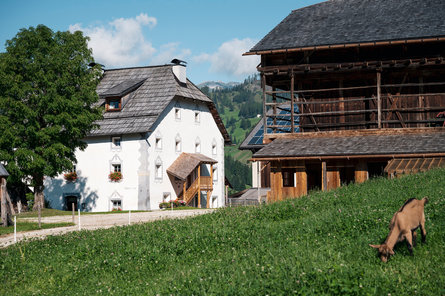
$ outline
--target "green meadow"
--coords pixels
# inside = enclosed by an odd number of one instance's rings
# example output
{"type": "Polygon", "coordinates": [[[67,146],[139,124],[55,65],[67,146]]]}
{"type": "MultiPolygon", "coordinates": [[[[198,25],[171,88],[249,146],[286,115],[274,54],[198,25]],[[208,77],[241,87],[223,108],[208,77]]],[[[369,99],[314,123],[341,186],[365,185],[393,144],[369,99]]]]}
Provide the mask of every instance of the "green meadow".
{"type": "Polygon", "coordinates": [[[374,179],[362,184],[354,184],[328,192],[311,192],[307,197],[256,207],[225,208],[209,214],[187,219],[167,220],[103,230],[75,232],[60,236],[53,236],[44,240],[20,243],[0,250],[0,295],[278,295],[445,295],[445,170],[441,169],[419,174],[406,176],[396,180],[374,179]],[[399,243],[388,263],[381,263],[376,250],[367,245],[381,243],[387,237],[390,218],[408,198],[428,196],[430,202],[425,206],[427,243],[422,245],[420,237],[411,257],[405,243],[399,243]]]}

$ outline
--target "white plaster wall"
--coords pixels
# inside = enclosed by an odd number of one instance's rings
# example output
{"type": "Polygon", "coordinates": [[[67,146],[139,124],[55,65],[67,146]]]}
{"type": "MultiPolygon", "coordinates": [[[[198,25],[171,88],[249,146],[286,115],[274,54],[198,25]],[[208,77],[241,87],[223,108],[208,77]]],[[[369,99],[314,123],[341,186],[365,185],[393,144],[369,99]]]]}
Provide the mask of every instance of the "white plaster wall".
{"type": "Polygon", "coordinates": [[[217,161],[217,179],[214,183],[214,189],[212,193],[211,207],[219,207],[224,206],[224,140],[207,106],[203,103],[199,103],[189,100],[173,100],[161,115],[157,123],[155,123],[153,132],[147,135],[121,135],[121,149],[113,149],[110,136],[87,138],[88,147],[84,151],[76,151],[78,179],[74,182],[64,181],[63,174],[55,178],[49,178],[45,180],[45,198],[49,200],[52,208],[63,209],[65,205],[64,196],[69,195],[79,195],[78,203],[81,210],[97,212],[102,211],[111,211],[111,198],[122,199],[122,210],[141,210],[158,209],[164,193],[170,192],[172,200],[177,198],[171,182],[166,172],[167,168],[171,165],[182,152],[195,153],[195,139],[200,138],[201,153],[217,161]],[[113,159],[120,159],[124,179],[117,183],[109,181],[108,176],[112,168],[111,163],[113,159]],[[163,175],[162,180],[155,179],[155,164],[158,157],[162,160],[162,167],[163,175]],[[140,182],[147,182],[147,205],[141,205],[140,197],[145,198],[145,193],[141,193],[143,189],[140,182]],[[180,135],[182,148],[180,152],[175,152],[175,139],[178,133],[180,135]],[[155,149],[156,134],[162,135],[162,150],[155,149]],[[181,119],[175,119],[175,108],[181,108],[181,119]],[[200,111],[200,121],[195,123],[195,111],[200,111]],[[212,146],[215,142],[218,150],[213,155],[212,146]],[[148,149],[148,154],[141,153],[141,149],[148,149]],[[84,210],[81,206],[82,202],[87,206],[84,210]]]}
{"type": "Polygon", "coordinates": [[[121,198],[123,210],[137,209],[138,167],[139,167],[138,154],[140,143],[140,135],[121,135],[121,149],[112,149],[111,136],[87,138],[88,147],[83,151],[76,151],[78,179],[74,182],[68,182],[64,180],[63,174],[53,179],[48,178],[45,183],[45,198],[49,200],[53,208],[62,209],[65,204],[62,196],[72,194],[81,196],[78,202],[80,210],[93,211],[93,212],[102,211],[107,211],[111,210],[111,197],[121,198]],[[120,182],[111,182],[108,178],[111,169],[111,163],[114,157],[114,160],[120,159],[123,177],[120,182]],[[85,202],[86,208],[82,209],[81,204],[85,202]]]}
{"type": "Polygon", "coordinates": [[[261,183],[259,179],[259,175],[258,170],[259,170],[258,165],[259,167],[259,162],[255,161],[253,161],[251,162],[252,178],[252,187],[254,188],[261,187],[261,183]]]}
{"type": "Polygon", "coordinates": [[[210,205],[213,207],[219,207],[224,206],[224,140],[208,108],[204,103],[196,102],[189,100],[175,100],[170,103],[161,116],[162,120],[157,124],[148,139],[150,144],[149,163],[151,173],[150,176],[150,189],[151,208],[155,209],[159,208],[159,203],[162,202],[163,194],[169,192],[172,200],[177,198],[170,180],[166,172],[167,168],[177,159],[182,152],[195,153],[195,141],[199,137],[201,148],[201,154],[205,155],[217,161],[217,181],[214,182],[214,189],[211,196],[215,198],[210,205]],[[162,160],[163,177],[160,181],[155,178],[155,164],[158,157],[162,160]],[[181,139],[181,149],[180,153],[175,151],[175,139],[178,134],[181,139]],[[162,150],[156,149],[156,136],[161,134],[162,140],[162,150]],[[179,108],[181,113],[181,119],[175,119],[175,108],[179,108]],[[200,121],[195,123],[195,111],[200,112],[200,121]],[[212,154],[212,143],[215,142],[217,148],[216,154],[212,154]]]}

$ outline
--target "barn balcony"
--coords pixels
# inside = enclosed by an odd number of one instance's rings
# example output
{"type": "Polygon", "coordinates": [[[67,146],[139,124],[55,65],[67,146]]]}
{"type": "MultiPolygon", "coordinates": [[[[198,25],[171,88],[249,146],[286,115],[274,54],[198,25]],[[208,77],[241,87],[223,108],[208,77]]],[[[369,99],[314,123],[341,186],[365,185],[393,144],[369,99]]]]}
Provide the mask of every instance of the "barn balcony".
{"type": "Polygon", "coordinates": [[[209,198],[213,190],[213,165],[217,163],[217,161],[198,153],[182,153],[167,170],[169,176],[178,199],[185,201],[186,205],[194,205],[200,207],[202,206],[202,192],[204,192],[207,198],[206,203],[206,207],[209,208],[210,206],[209,198]]]}

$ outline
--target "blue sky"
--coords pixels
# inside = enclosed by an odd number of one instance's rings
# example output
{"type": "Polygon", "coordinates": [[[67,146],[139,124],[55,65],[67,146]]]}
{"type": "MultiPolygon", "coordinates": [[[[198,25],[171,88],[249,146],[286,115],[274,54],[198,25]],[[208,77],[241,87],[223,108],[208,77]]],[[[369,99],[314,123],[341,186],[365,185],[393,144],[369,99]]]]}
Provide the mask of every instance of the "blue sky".
{"type": "Polygon", "coordinates": [[[97,62],[104,64],[107,69],[125,67],[164,64],[176,57],[188,61],[187,75],[196,84],[209,80],[232,81],[241,81],[250,74],[256,73],[256,66],[259,62],[259,57],[241,57],[242,53],[247,51],[293,10],[319,2],[321,0],[279,0],[275,1],[245,0],[204,1],[154,0],[97,1],[91,0],[54,1],[44,0],[36,1],[0,0],[0,51],[4,51],[6,40],[13,38],[19,29],[43,24],[56,31],[81,30],[91,38],[89,45],[97,62]]]}

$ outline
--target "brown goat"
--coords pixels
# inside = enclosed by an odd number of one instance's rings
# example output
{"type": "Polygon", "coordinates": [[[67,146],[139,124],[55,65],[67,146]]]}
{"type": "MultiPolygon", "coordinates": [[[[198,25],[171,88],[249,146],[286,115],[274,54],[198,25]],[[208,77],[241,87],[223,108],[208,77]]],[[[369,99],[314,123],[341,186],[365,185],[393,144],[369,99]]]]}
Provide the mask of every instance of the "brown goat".
{"type": "Polygon", "coordinates": [[[391,255],[395,255],[393,249],[396,243],[405,239],[411,256],[413,253],[412,247],[416,245],[416,239],[417,235],[416,231],[420,226],[421,230],[422,242],[426,241],[425,219],[424,212],[424,205],[429,202],[425,196],[423,199],[419,200],[412,198],[406,201],[402,207],[392,217],[389,227],[390,231],[384,243],[380,245],[370,245],[370,246],[379,250],[380,257],[383,262],[386,262],[391,255]]]}

